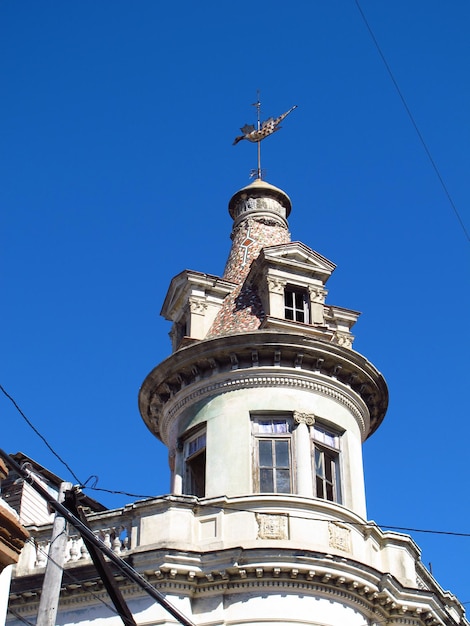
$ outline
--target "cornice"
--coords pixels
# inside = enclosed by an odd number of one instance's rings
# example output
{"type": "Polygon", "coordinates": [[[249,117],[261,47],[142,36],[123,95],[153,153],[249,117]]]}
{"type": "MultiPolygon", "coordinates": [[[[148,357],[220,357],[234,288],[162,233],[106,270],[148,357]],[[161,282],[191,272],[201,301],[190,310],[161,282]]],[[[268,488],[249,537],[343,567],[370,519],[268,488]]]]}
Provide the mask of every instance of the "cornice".
{"type": "MultiPolygon", "coordinates": [[[[468,622],[461,613],[456,620],[449,611],[457,609],[446,604],[446,598],[425,590],[404,588],[389,574],[382,574],[370,567],[352,560],[321,553],[304,553],[300,556],[288,550],[257,550],[229,551],[226,561],[229,567],[214,570],[203,554],[189,553],[182,554],[175,551],[149,551],[133,555],[133,564],[156,588],[165,593],[177,593],[194,599],[228,593],[232,594],[273,593],[281,592],[287,596],[301,595],[320,597],[348,605],[379,622],[389,620],[394,624],[413,626],[468,626],[468,622]]],[[[89,569],[84,569],[81,576],[77,567],[74,583],[64,580],[61,598],[62,611],[80,605],[93,604],[106,597],[101,583],[89,569]]],[[[28,615],[37,610],[40,594],[39,580],[36,580],[36,587],[13,593],[10,600],[11,604],[19,614],[28,615]]],[[[141,589],[117,575],[116,579],[127,601],[144,596],[141,589]]]]}
{"type": "MultiPolygon", "coordinates": [[[[231,372],[230,379],[224,374],[206,383],[195,384],[182,389],[168,400],[160,420],[160,431],[162,435],[162,439],[166,440],[169,427],[175,416],[179,414],[186,406],[203,398],[242,389],[265,388],[282,388],[303,389],[332,399],[346,407],[353,415],[357,422],[363,438],[365,438],[368,424],[368,411],[364,403],[357,397],[327,380],[310,380],[304,376],[286,372],[280,375],[271,368],[260,368],[260,371],[254,372],[249,376],[245,375],[245,371],[231,372]]],[[[311,374],[311,378],[315,378],[315,374],[311,374]]]]}
{"type": "Polygon", "coordinates": [[[383,377],[365,358],[351,349],[294,333],[260,330],[253,332],[225,336],[198,342],[175,352],[152,371],[145,380],[139,394],[139,406],[142,417],[150,430],[164,441],[169,420],[188,403],[212,394],[223,393],[244,387],[276,386],[308,389],[332,398],[346,406],[352,411],[363,433],[364,439],[371,435],[383,420],[388,402],[388,391],[383,377]]]}

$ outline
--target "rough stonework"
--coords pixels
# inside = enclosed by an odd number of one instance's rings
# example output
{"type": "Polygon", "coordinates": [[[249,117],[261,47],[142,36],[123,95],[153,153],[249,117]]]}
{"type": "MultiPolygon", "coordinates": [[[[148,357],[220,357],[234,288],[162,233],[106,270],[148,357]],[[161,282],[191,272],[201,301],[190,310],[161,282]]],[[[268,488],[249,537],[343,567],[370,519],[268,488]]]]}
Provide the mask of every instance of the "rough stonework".
{"type": "Polygon", "coordinates": [[[277,195],[279,190],[261,181],[256,181],[237,199],[230,211],[235,220],[231,236],[232,245],[223,275],[224,280],[234,282],[239,285],[232,293],[227,296],[208,334],[210,337],[258,329],[264,317],[264,311],[256,286],[244,282],[247,277],[253,262],[265,247],[289,243],[292,239],[283,215],[289,212],[276,200],[268,196],[274,191],[277,195]]]}
{"type": "Polygon", "coordinates": [[[225,269],[223,279],[239,283],[245,279],[249,271],[251,264],[258,256],[263,247],[291,242],[290,234],[287,228],[276,222],[265,219],[263,220],[248,219],[235,227],[232,233],[232,246],[225,269]]]}
{"type": "Polygon", "coordinates": [[[241,284],[230,294],[225,299],[223,305],[216,318],[208,334],[208,338],[217,336],[254,330],[258,329],[262,320],[264,319],[264,311],[256,287],[249,285],[241,284]]]}

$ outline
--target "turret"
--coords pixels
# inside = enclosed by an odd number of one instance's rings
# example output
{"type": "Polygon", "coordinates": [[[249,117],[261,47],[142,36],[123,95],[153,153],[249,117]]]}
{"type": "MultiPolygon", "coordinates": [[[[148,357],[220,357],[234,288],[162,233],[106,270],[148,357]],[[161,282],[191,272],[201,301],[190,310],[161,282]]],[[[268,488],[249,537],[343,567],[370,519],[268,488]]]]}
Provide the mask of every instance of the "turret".
{"type": "Polygon", "coordinates": [[[353,350],[351,329],[359,313],[327,304],[325,284],[335,268],[333,263],[304,244],[291,241],[287,221],[292,202],[283,191],[259,179],[234,194],[228,208],[233,219],[232,244],[223,278],[186,270],[172,280],[161,314],[172,321],[173,354],[147,376],[139,396],[141,414],[150,430],[168,446],[172,476],[171,492],[209,498],[224,496],[242,497],[268,493],[284,498],[295,496],[309,499],[311,506],[322,507],[325,501],[365,517],[365,500],[361,444],[381,423],[387,406],[387,388],[382,375],[363,357],[353,350]]]}

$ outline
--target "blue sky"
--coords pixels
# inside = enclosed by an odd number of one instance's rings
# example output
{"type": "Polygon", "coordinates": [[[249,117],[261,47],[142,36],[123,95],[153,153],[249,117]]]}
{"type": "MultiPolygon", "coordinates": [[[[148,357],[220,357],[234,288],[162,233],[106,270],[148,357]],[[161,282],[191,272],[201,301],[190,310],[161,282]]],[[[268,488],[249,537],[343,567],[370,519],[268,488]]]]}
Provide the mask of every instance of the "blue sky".
{"type": "MultiPolygon", "coordinates": [[[[353,0],[280,2],[171,2],[109,0],[69,2],[3,0],[0,4],[1,145],[0,226],[3,337],[0,382],[82,481],[97,474],[100,487],[153,496],[168,492],[166,449],[146,430],[137,410],[137,390],[148,372],[170,352],[169,325],[158,315],[171,278],[185,268],[221,275],[230,246],[227,203],[234,192],[249,182],[249,171],[256,166],[256,147],[245,142],[231,146],[242,125],[254,122],[256,93],[260,89],[264,119],[298,105],[280,131],[262,143],[264,178],[287,192],[294,203],[290,221],[292,240],[300,240],[338,264],[329,286],[328,302],[364,312],[355,328],[355,347],[381,370],[389,385],[390,407],[382,427],[363,447],[369,517],[382,525],[468,532],[468,454],[469,244],[353,0]]],[[[466,1],[398,0],[392,3],[361,0],[361,5],[463,221],[469,231],[470,107],[470,5],[466,1]]],[[[466,573],[470,538],[412,533],[440,584],[470,602],[466,573]]],[[[22,451],[68,480],[70,476],[6,399],[0,399],[3,448],[10,452],[22,451]]],[[[132,498],[89,491],[109,507],[121,506],[132,498]]]]}

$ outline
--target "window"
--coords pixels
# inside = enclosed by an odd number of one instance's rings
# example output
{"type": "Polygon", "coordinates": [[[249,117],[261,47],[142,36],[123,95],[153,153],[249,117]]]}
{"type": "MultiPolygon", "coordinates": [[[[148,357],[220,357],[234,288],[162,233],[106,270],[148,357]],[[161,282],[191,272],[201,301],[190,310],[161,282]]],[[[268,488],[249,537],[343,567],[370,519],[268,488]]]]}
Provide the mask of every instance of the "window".
{"type": "Polygon", "coordinates": [[[255,487],[258,492],[277,493],[292,493],[292,478],[291,465],[292,448],[291,441],[292,425],[290,417],[262,417],[254,418],[252,423],[254,437],[255,469],[255,487]]]}
{"type": "Polygon", "coordinates": [[[315,424],[312,430],[313,438],[313,446],[315,486],[316,497],[335,502],[341,502],[339,462],[340,453],[339,444],[340,437],[336,434],[328,430],[317,424],[315,424]]]}
{"type": "Polygon", "coordinates": [[[175,332],[176,334],[175,338],[176,342],[176,346],[178,346],[184,337],[189,335],[188,323],[187,319],[183,316],[175,325],[175,332]]]}
{"type": "Polygon", "coordinates": [[[201,497],[205,496],[206,455],[206,434],[205,430],[198,429],[198,431],[186,440],[184,444],[185,474],[185,493],[201,497]]]}
{"type": "Polygon", "coordinates": [[[285,319],[305,323],[309,323],[309,301],[308,292],[300,288],[289,286],[287,286],[284,293],[285,311],[285,319]]]}

